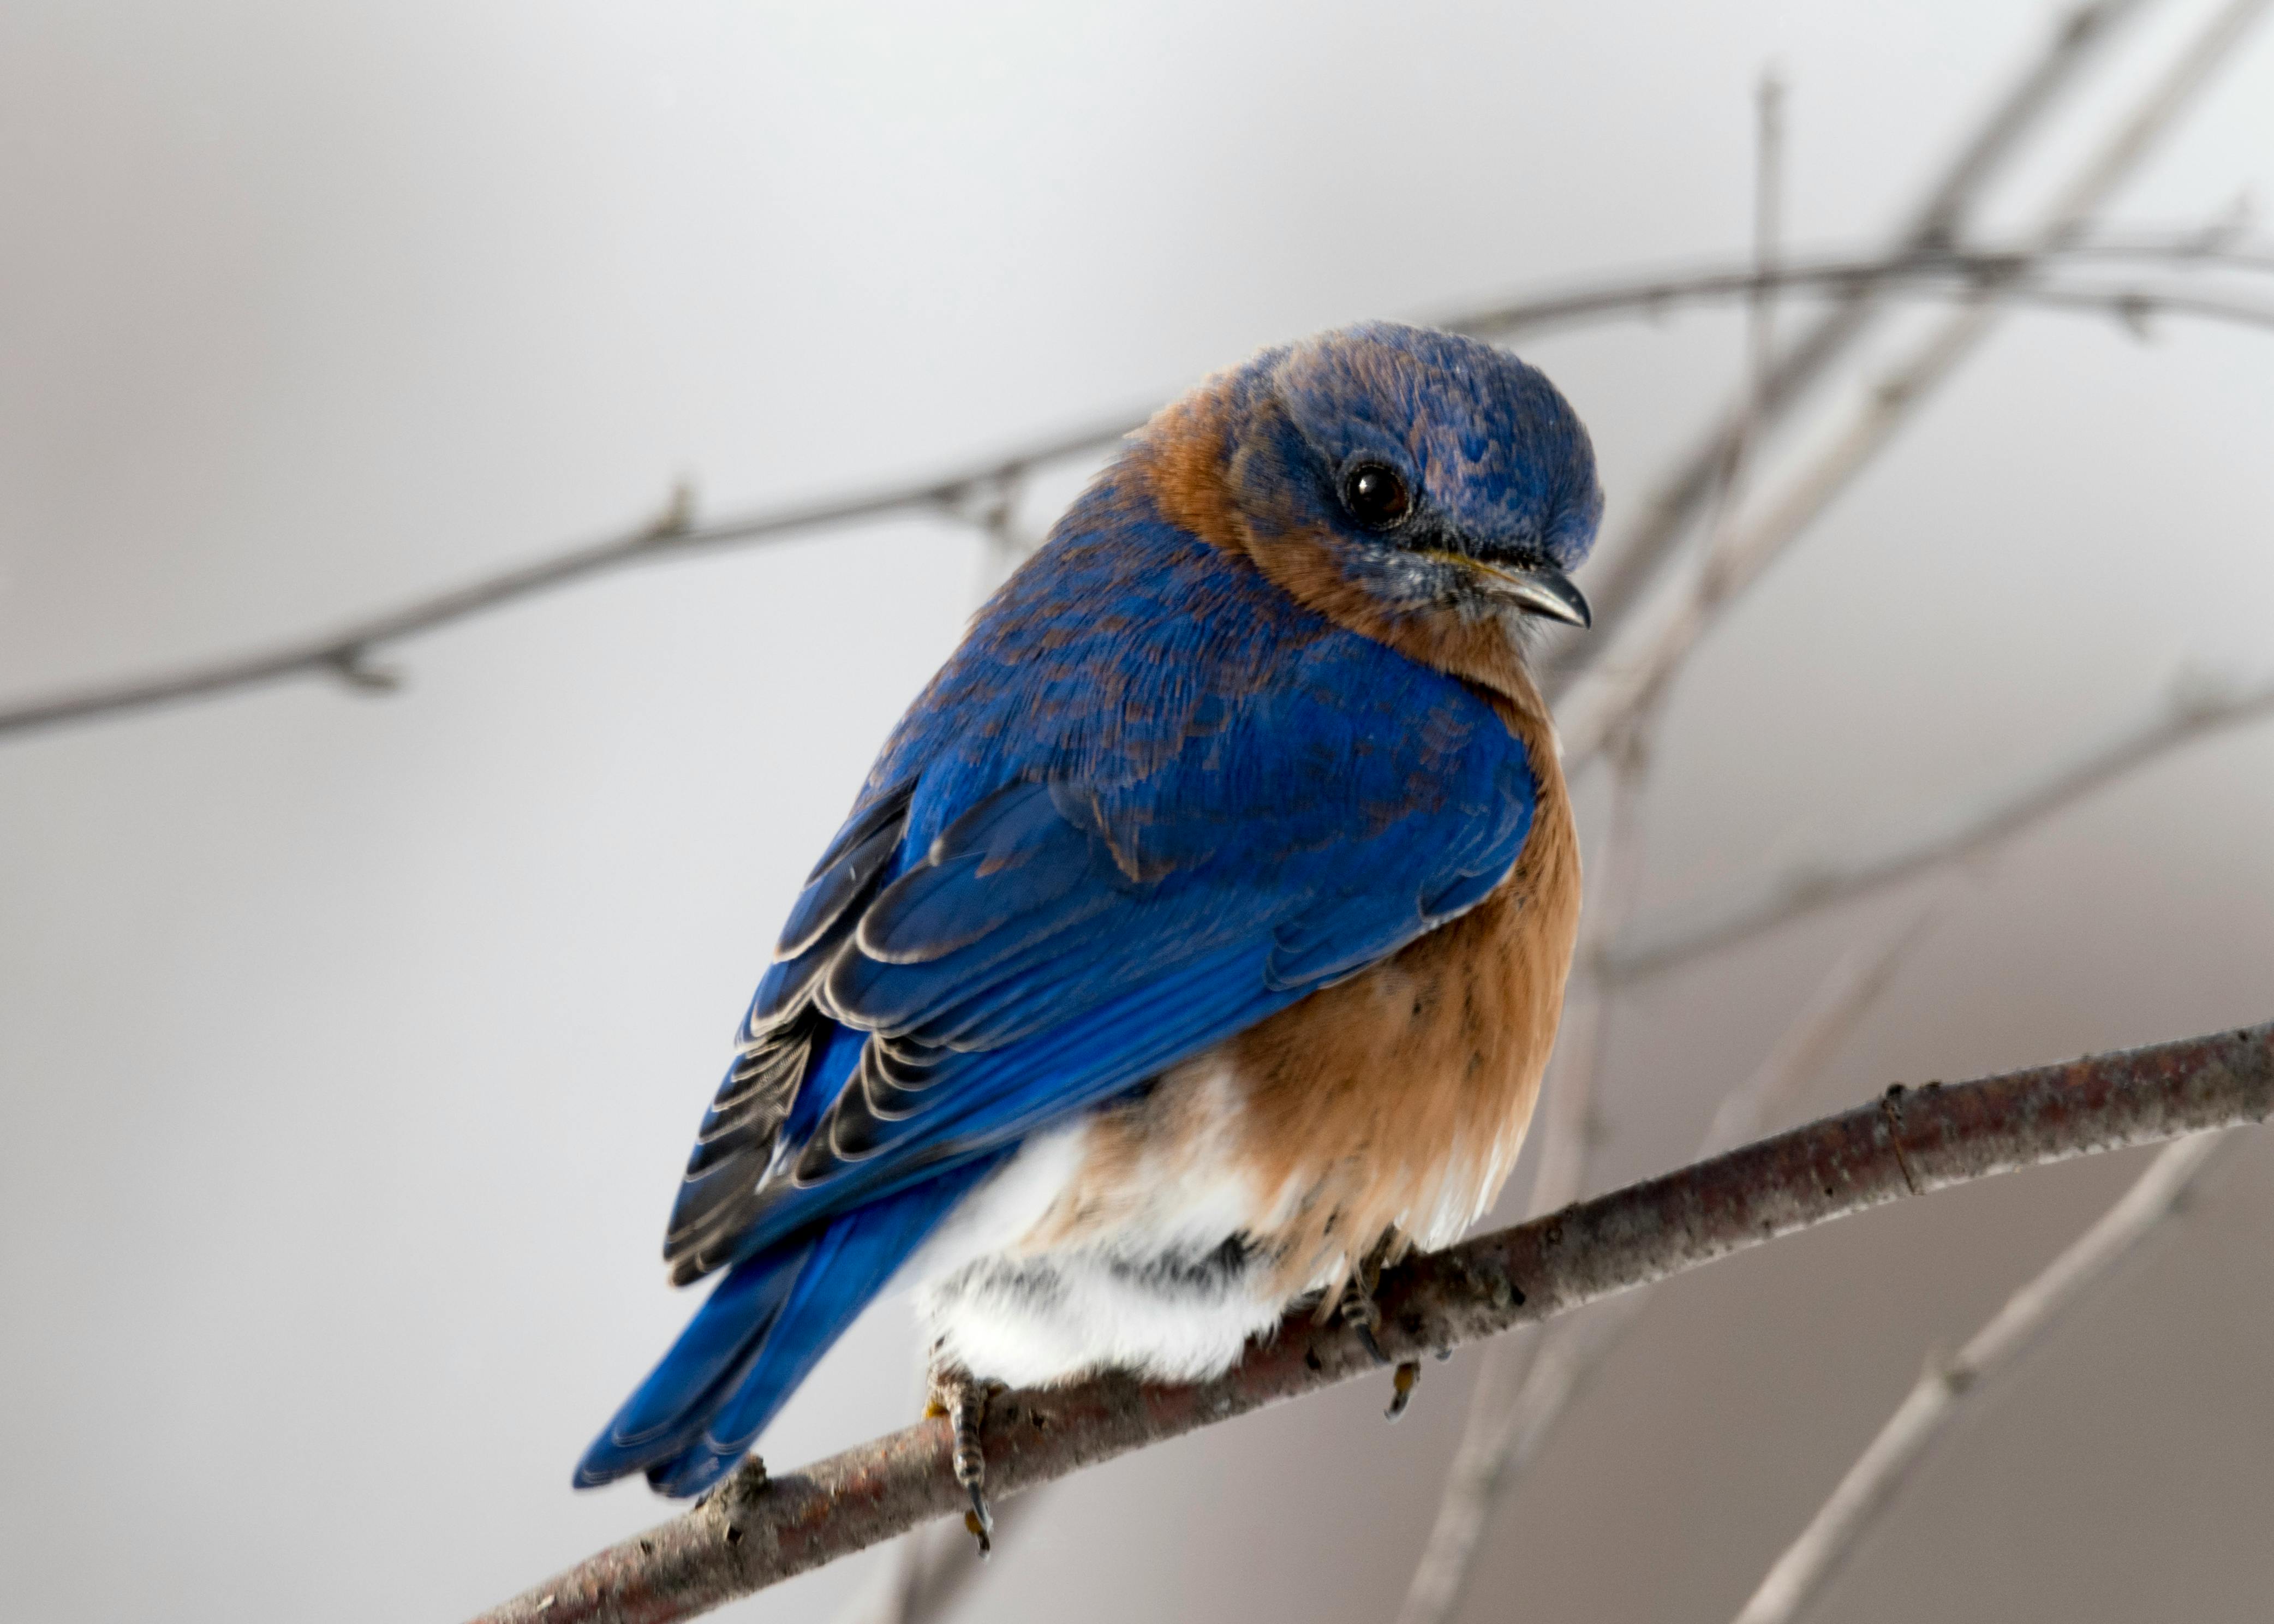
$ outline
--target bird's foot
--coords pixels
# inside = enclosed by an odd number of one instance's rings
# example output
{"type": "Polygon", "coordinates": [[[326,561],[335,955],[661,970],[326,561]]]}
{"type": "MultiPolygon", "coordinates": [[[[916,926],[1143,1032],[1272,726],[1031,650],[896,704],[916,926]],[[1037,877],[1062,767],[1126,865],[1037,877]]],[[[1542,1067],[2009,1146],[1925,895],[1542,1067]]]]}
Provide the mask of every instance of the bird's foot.
{"type": "MultiPolygon", "coordinates": [[[[1353,1329],[1362,1346],[1377,1364],[1392,1364],[1375,1335],[1382,1318],[1363,1274],[1353,1274],[1339,1304],[1339,1314],[1344,1324],[1353,1329]]],[[[1392,1401],[1385,1411],[1385,1418],[1394,1423],[1405,1413],[1420,1378],[1420,1365],[1416,1359],[1396,1362],[1392,1401]]]]}
{"type": "Polygon", "coordinates": [[[1363,1348],[1376,1363],[1385,1365],[1392,1363],[1378,1341],[1375,1329],[1381,1324],[1381,1314],[1362,1276],[1354,1274],[1346,1287],[1338,1305],[1338,1313],[1344,1325],[1353,1330],[1363,1348]]]}
{"type": "Polygon", "coordinates": [[[945,1417],[951,1421],[953,1440],[953,1469],[956,1482],[966,1490],[971,1504],[963,1519],[968,1530],[975,1537],[982,1560],[991,1555],[994,1522],[984,1494],[985,1462],[981,1436],[989,1403],[1002,1384],[958,1373],[934,1376],[926,1411],[927,1417],[945,1417]]]}

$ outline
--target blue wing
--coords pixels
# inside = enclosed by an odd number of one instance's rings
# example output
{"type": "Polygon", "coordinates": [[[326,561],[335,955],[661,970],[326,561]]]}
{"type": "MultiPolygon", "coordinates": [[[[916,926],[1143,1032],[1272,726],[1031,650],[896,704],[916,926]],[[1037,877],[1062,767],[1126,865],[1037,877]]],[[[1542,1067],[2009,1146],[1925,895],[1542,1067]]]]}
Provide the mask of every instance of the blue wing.
{"type": "Polygon", "coordinates": [[[731,1463],[826,1346],[945,1212],[1028,1133],[1126,1091],[1333,981],[1368,966],[1487,896],[1514,864],[1532,816],[1535,785],[1525,753],[1485,701],[1458,683],[1300,609],[1231,557],[1144,514],[1109,484],[1075,509],[1056,541],[1002,593],[887,746],[861,802],[802,893],[743,1025],[741,1050],[704,1124],[674,1214],[666,1254],[681,1281],[728,1266],[727,1280],[587,1458],[580,1481],[645,1469],[662,1486],[689,1492],[731,1463]]]}

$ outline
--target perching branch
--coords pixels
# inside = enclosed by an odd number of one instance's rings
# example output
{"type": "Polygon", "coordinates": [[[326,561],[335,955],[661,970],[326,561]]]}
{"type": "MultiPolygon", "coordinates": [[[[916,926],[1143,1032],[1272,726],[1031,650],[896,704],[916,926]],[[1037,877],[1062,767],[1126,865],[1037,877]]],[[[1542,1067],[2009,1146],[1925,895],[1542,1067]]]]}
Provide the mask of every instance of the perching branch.
{"type": "MultiPolygon", "coordinates": [[[[1655,1288],[1646,1285],[1552,1324],[1539,1335],[1527,1364],[1489,1391],[1480,1387],[1447,1478],[1436,1517],[1398,1615],[1397,1624],[1446,1624],[1464,1600],[1492,1510],[1536,1462],[1558,1425],[1637,1321],[1655,1288]]],[[[1724,1098],[1696,1154],[1701,1159],[1717,1155],[1754,1137],[1812,1081],[1888,984],[1899,963],[1924,936],[1930,910],[1868,959],[1853,954],[1836,967],[1759,1068],[1724,1098]]],[[[1495,1342],[1487,1358],[1509,1343],[1495,1342]]]]}
{"type": "Polygon", "coordinates": [[[2190,742],[2212,733],[2274,718],[2274,682],[2238,693],[2181,688],[2164,712],[2069,763],[2010,793],[1969,817],[1875,857],[1844,865],[1816,864],[1798,868],[1686,924],[1678,922],[1643,932],[1607,950],[1598,969],[1607,980],[1627,984],[1672,969],[1843,902],[1884,890],[1922,875],[1984,857],[2087,796],[2149,766],[2190,742]]]}
{"type": "MultiPolygon", "coordinates": [[[[1011,507],[1026,477],[1037,469],[1107,448],[1142,421],[1133,417],[1050,440],[930,480],[913,481],[697,523],[691,493],[682,487],[655,520],[442,592],[263,650],[200,662],[147,676],[26,699],[0,708],[0,738],[305,678],[335,678],[362,692],[392,691],[398,676],[370,664],[373,651],[538,594],[621,568],[734,545],[779,540],[832,527],[907,513],[937,513],[975,527],[989,540],[988,569],[1004,569],[1031,545],[1014,530],[1011,507]]],[[[1449,329],[1504,339],[1517,333],[1698,302],[1755,298],[1766,287],[1843,294],[1860,286],[1938,298],[1974,297],[1992,282],[1999,298],[2116,320],[2132,327],[2162,315],[2274,328],[2274,304],[2165,287],[2063,284],[2032,277],[2013,250],[1988,248],[1879,259],[1834,259],[1787,266],[1770,273],[1721,267],[1602,284],[1440,322],[1449,329]]],[[[2204,244],[2200,235],[2175,234],[2164,241],[2100,245],[2092,253],[2180,269],[2274,270],[2274,260],[2204,244]]]]}
{"type": "MultiPolygon", "coordinates": [[[[1780,1237],[1912,1195],[2026,1167],[2264,1119],[2274,1109],[2274,1021],[2255,1026],[1960,1084],[1901,1091],[1847,1113],[1402,1266],[1382,1278],[1379,1341],[1391,1358],[1415,1357],[1548,1318],[1780,1237]]],[[[961,1509],[945,1422],[927,1421],[775,1480],[748,1463],[697,1507],[603,1552],[484,1616],[488,1624],[670,1624],[961,1509]]],[[[1298,1312],[1224,1378],[1193,1387],[1160,1387],[1113,1374],[1059,1389],[1009,1394],[991,1406],[984,1437],[991,1491],[1001,1498],[1139,1447],[1377,1371],[1351,1327],[1298,1312]]]]}
{"type": "Polygon", "coordinates": [[[2215,1161],[2238,1146],[2240,1135],[2227,1134],[2187,1138],[2167,1147],[2109,1210],[2038,1275],[2020,1289],[1954,1357],[1931,1360],[1912,1389],[1798,1538],[1779,1558],[1737,1616],[1736,1624],[1792,1624],[1801,1617],[1895,1499],[1971,1392],[2011,1365],[2090,1292],[2110,1281],[2119,1265],[2166,1219],[2182,1207],[2194,1184],[2215,1161]]]}

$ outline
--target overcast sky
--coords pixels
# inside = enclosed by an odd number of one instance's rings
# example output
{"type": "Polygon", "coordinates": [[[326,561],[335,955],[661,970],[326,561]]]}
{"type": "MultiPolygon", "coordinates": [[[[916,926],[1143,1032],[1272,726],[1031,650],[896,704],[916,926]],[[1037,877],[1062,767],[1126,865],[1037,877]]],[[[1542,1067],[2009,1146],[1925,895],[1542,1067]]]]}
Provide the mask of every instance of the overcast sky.
{"type": "MultiPolygon", "coordinates": [[[[0,697],[298,631],[642,518],[684,477],[712,514],[905,476],[1161,400],[1260,345],[1363,316],[1419,316],[1600,270],[1741,251],[1747,230],[1751,82],[1773,61],[1790,82],[1790,230],[1804,244],[1871,241],[2051,26],[2045,4],[968,6],[10,1],[0,23],[0,697]]],[[[912,519],[611,577],[405,647],[394,698],[310,684],[0,745],[0,1381],[9,1422],[0,1572],[22,1618],[450,1620],[663,1515],[639,1487],[572,1496],[573,1460],[687,1313],[656,1256],[677,1169],[780,916],[892,721],[954,643],[983,566],[968,534],[912,519]]],[[[2170,322],[2145,345],[2105,320],[2017,318],[1716,635],[1673,711],[1653,806],[1650,904],[1675,908],[1803,857],[1897,839],[2150,712],[2178,670],[2274,674],[2274,335],[2170,322]]],[[[1729,1613],[1939,1343],[1955,1342],[2116,1191],[2134,1163],[2038,1174],[1840,1226],[1676,1282],[1499,1519],[1471,1618],[1690,1621],[1729,1613]]],[[[1947,1447],[1825,1610],[1826,1620],[2262,1619],[2274,1573],[2263,1510],[2274,1489],[2274,1157],[2254,1147],[2198,1211],[1947,1447]]],[[[2274,736],[2208,743],[2063,817],[1960,890],[1895,989],[1809,1103],[2274,1015],[2274,736]]],[[[1394,1432],[1372,1387],[1278,1410],[1093,1473],[1054,1495],[974,1592],[992,1620],[1382,1620],[1404,1588],[1465,1403],[1469,1357],[1431,1374],[1394,1432]]],[[[1650,993],[1617,1032],[1606,1178],[1672,1166],[1842,948],[1904,916],[1899,901],[1840,914],[1650,993]]],[[[1529,343],[1593,425],[1616,529],[1736,372],[1735,322],[1700,315],[1529,343]]],[[[2274,28],[2266,31],[2123,192],[2112,219],[2192,225],[2274,184],[2274,28]]],[[[882,1308],[853,1333],[764,1440],[786,1465],[903,1424],[916,1402],[906,1312],[882,1308]]],[[[2166,0],[1991,201],[1992,227],[2014,224],[2205,6],[2166,0]]],[[[870,1560],[796,1582],[730,1616],[822,1619],[877,1571],[870,1560]]],[[[1043,524],[1086,470],[1066,468],[1028,501],[1043,524]]]]}

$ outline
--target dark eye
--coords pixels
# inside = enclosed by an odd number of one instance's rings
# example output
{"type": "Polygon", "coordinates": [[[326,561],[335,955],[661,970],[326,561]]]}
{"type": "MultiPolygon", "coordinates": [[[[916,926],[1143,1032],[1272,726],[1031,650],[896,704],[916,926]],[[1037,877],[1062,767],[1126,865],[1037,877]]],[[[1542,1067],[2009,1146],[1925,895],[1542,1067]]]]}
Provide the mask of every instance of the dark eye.
{"type": "Polygon", "coordinates": [[[1355,520],[1369,528],[1386,529],[1393,527],[1406,518],[1412,505],[1406,484],[1396,471],[1380,463],[1366,463],[1353,469],[1344,477],[1342,498],[1355,520]]]}

